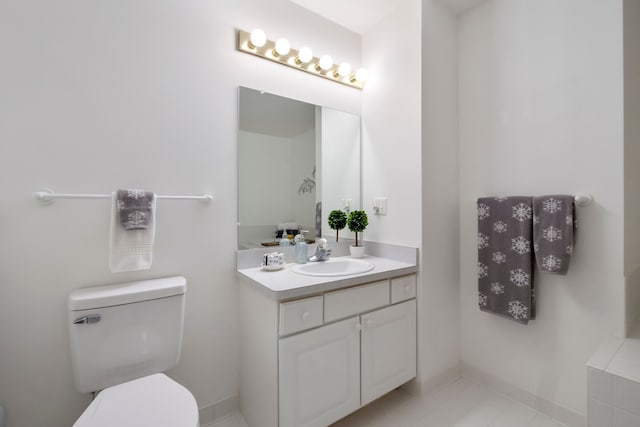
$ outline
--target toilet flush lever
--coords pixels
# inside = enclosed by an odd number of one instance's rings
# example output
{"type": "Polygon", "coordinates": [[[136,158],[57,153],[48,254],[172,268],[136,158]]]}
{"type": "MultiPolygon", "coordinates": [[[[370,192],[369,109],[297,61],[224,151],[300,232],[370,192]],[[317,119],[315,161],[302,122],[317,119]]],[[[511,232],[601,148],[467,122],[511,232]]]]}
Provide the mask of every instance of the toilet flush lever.
{"type": "Polygon", "coordinates": [[[89,315],[83,316],[78,318],[73,321],[73,324],[91,324],[99,322],[101,318],[101,314],[91,314],[89,315]]]}

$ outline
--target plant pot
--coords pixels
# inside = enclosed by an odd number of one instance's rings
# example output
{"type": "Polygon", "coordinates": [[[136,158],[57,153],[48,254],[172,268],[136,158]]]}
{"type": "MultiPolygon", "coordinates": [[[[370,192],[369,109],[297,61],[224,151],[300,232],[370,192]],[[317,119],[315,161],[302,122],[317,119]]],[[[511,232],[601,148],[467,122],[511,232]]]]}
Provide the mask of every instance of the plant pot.
{"type": "Polygon", "coordinates": [[[351,245],[350,248],[350,253],[352,258],[360,258],[364,256],[365,250],[364,246],[355,246],[351,245]]]}

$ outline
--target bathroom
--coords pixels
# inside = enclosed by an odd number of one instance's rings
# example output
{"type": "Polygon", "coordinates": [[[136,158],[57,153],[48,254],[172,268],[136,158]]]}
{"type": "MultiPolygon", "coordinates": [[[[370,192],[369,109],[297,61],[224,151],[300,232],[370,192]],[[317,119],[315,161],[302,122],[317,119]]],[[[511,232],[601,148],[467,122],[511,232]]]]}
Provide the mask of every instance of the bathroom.
{"type": "Polygon", "coordinates": [[[640,159],[638,103],[638,51],[640,13],[637,0],[407,0],[382,2],[359,9],[358,2],[341,2],[331,21],[290,0],[81,2],[73,1],[3,0],[0,4],[0,130],[2,198],[0,212],[0,402],[7,410],[8,427],[71,426],[92,400],[74,389],[70,356],[66,306],[69,292],[84,287],[178,275],[188,278],[181,362],[167,374],[195,395],[203,427],[238,410],[240,390],[240,314],[236,263],[238,204],[237,159],[238,87],[244,86],[358,115],[362,118],[362,207],[371,214],[364,240],[419,248],[417,379],[406,388],[413,393],[429,393],[461,377],[479,379],[569,425],[587,425],[587,362],[609,336],[627,337],[640,310],[640,200],[635,194],[640,175],[632,166],[640,159]],[[567,277],[538,276],[538,317],[526,327],[477,310],[475,200],[480,196],[592,193],[595,203],[578,211],[579,226],[571,269],[567,277]],[[149,270],[114,274],[109,271],[109,204],[99,200],[62,200],[45,207],[35,202],[33,193],[44,189],[72,193],[107,193],[118,188],[144,188],[163,194],[213,193],[212,203],[158,201],[153,267],[149,270]],[[260,27],[271,37],[288,37],[294,48],[307,44],[317,51],[368,69],[370,77],[361,91],[237,51],[236,32],[260,27]],[[387,216],[372,216],[372,200],[380,196],[389,199],[387,216]]]}

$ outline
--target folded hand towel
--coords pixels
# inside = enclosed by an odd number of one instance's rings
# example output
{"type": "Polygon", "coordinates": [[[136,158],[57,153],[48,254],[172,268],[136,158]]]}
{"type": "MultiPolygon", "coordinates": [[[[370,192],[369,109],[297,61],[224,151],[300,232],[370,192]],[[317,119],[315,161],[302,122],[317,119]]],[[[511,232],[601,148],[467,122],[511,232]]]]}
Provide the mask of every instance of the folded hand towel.
{"type": "Polygon", "coordinates": [[[117,210],[119,214],[121,224],[125,230],[148,229],[152,213],[152,205],[155,201],[155,194],[151,192],[146,192],[142,190],[132,189],[127,190],[117,190],[117,210]]]}
{"type": "Polygon", "coordinates": [[[533,282],[532,231],[532,197],[487,197],[478,199],[477,204],[478,228],[478,278],[479,306],[481,310],[504,316],[512,320],[525,324],[531,319],[535,319],[535,298],[533,282]]]}
{"type": "Polygon", "coordinates": [[[574,197],[570,195],[548,195],[534,198],[533,203],[534,216],[533,225],[535,256],[539,271],[561,275],[566,275],[568,270],[573,247],[574,201],[574,197]]]}
{"type": "Polygon", "coordinates": [[[121,222],[122,218],[118,209],[118,194],[114,192],[112,195],[112,205],[110,235],[110,267],[112,272],[121,272],[150,269],[152,262],[152,252],[155,235],[155,210],[156,198],[153,192],[149,206],[149,214],[147,217],[147,229],[136,228],[127,230],[123,226],[121,222]]]}

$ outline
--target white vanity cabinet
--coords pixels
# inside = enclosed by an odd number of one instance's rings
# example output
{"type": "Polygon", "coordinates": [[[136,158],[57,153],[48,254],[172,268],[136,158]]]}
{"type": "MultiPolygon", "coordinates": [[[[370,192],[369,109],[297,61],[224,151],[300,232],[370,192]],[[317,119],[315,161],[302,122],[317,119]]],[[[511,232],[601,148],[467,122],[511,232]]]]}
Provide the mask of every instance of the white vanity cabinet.
{"type": "Polygon", "coordinates": [[[360,323],[358,318],[350,318],[345,320],[285,338],[279,340],[279,409],[280,427],[325,426],[360,408],[360,323]]]}
{"type": "Polygon", "coordinates": [[[321,427],[331,424],[415,377],[416,373],[416,274],[410,274],[281,302],[264,295],[251,286],[240,286],[240,297],[242,322],[241,379],[240,409],[249,427],[321,427]]]}
{"type": "Polygon", "coordinates": [[[416,300],[412,300],[369,313],[361,317],[362,330],[361,335],[361,405],[365,405],[385,394],[398,386],[407,382],[416,376],[416,300]]]}

